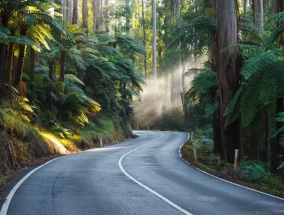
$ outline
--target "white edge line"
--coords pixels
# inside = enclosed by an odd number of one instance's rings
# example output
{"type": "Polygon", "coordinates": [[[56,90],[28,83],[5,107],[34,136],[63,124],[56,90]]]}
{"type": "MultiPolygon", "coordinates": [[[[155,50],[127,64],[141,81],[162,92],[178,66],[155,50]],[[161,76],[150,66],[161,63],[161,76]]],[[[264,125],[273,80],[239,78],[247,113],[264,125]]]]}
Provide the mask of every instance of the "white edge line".
{"type": "Polygon", "coordinates": [[[163,137],[163,133],[159,138],[155,139],[140,146],[132,150],[125,154],[119,159],[118,164],[122,172],[130,179],[134,182],[147,190],[170,205],[184,214],[189,215],[194,215],[184,209],[180,207],[171,201],[160,194],[153,190],[147,186],[143,184],[134,178],[129,174],[126,171],[123,167],[122,165],[122,161],[126,156],[135,151],[157,140],[162,138],[163,137]]]}
{"type": "Polygon", "coordinates": [[[241,187],[245,189],[253,191],[264,195],[278,199],[284,201],[284,198],[279,197],[260,191],[256,190],[252,188],[246,187],[244,186],[230,181],[220,178],[205,171],[200,169],[197,167],[193,165],[189,162],[185,160],[182,156],[181,151],[181,149],[185,143],[186,143],[189,138],[189,132],[188,134],[188,138],[179,148],[179,154],[183,161],[187,162],[186,163],[190,165],[194,168],[210,176],[225,182],[232,184],[236,186],[241,187]]]}
{"type": "MultiPolygon", "coordinates": [[[[72,155],[76,154],[83,153],[94,150],[99,148],[93,148],[95,149],[90,149],[83,151],[82,151],[75,153],[69,154],[59,157],[53,159],[36,168],[31,171],[20,180],[11,190],[6,198],[5,202],[4,202],[0,211],[0,215],[6,215],[8,211],[9,206],[13,197],[17,190],[23,183],[26,179],[27,179],[35,172],[39,169],[58,159],[72,155]]],[[[125,140],[127,141],[122,141],[124,142],[131,141],[129,140],[125,140]]],[[[122,142],[117,142],[120,143],[122,142]]]]}
{"type": "Polygon", "coordinates": [[[4,202],[0,212],[0,215],[6,215],[8,211],[9,206],[12,199],[17,190],[26,179],[28,178],[35,172],[46,165],[62,157],[58,157],[58,158],[53,159],[40,166],[36,168],[31,171],[18,182],[12,189],[6,198],[6,201],[4,202]]]}
{"type": "MultiPolygon", "coordinates": [[[[29,178],[32,174],[41,168],[58,159],[72,155],[86,152],[91,151],[98,148],[93,148],[95,149],[91,149],[83,151],[76,153],[68,154],[64,156],[58,157],[51,160],[36,168],[31,171],[20,180],[11,190],[6,198],[5,202],[4,202],[0,211],[0,215],[6,215],[8,211],[8,209],[12,199],[16,192],[18,188],[22,185],[25,180],[29,178]]],[[[131,141],[129,140],[125,141],[122,142],[124,142],[131,141]]],[[[120,143],[119,141],[118,143],[120,143]]]]}

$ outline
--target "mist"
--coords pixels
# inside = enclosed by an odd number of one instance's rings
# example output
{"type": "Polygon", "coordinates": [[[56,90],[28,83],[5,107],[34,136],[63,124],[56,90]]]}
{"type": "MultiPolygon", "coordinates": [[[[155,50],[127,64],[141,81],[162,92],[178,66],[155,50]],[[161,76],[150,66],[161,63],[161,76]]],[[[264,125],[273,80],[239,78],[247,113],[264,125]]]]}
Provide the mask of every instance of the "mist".
{"type": "Polygon", "coordinates": [[[161,123],[161,119],[162,113],[166,111],[169,112],[179,109],[182,113],[182,94],[186,93],[190,87],[191,82],[196,74],[185,75],[182,81],[183,74],[189,69],[194,68],[200,68],[203,64],[204,61],[199,60],[194,62],[189,62],[184,65],[181,65],[172,70],[165,71],[162,76],[161,74],[157,77],[156,86],[153,85],[153,79],[147,79],[140,98],[136,98],[133,104],[134,108],[134,117],[132,123],[133,129],[140,129],[145,130],[150,129],[159,129],[161,123]]]}

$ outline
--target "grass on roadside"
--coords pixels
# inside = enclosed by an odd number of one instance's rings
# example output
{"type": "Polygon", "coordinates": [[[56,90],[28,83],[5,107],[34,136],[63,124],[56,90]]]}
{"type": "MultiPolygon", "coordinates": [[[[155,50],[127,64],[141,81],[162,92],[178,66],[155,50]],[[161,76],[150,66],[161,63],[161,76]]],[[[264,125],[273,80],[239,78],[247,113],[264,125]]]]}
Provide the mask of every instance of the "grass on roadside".
{"type": "Polygon", "coordinates": [[[207,172],[216,176],[236,183],[280,197],[284,197],[284,182],[282,178],[274,174],[265,171],[265,164],[259,161],[244,161],[240,163],[239,168],[235,169],[232,164],[225,163],[220,161],[220,156],[213,152],[213,142],[206,138],[197,138],[193,142],[189,140],[184,145],[181,150],[182,156],[186,160],[194,166],[199,168],[207,172]],[[197,156],[197,160],[195,160],[193,148],[196,148],[197,156]]]}

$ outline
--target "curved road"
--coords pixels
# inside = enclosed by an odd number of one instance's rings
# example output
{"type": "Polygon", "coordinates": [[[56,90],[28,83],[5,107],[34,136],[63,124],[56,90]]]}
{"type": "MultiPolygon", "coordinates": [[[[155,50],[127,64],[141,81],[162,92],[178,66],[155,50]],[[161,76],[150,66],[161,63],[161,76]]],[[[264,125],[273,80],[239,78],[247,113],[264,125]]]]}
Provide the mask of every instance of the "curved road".
{"type": "MultiPolygon", "coordinates": [[[[146,132],[138,131],[139,138],[99,149],[92,150],[58,159],[41,168],[32,174],[17,190],[10,203],[7,214],[12,215],[126,215],[147,215],[202,214],[206,215],[239,214],[243,215],[248,214],[284,214],[284,201],[225,182],[200,172],[183,161],[179,155],[179,147],[187,138],[187,133],[171,132],[146,132]]],[[[7,215],[1,210],[0,215],[7,215]]]]}

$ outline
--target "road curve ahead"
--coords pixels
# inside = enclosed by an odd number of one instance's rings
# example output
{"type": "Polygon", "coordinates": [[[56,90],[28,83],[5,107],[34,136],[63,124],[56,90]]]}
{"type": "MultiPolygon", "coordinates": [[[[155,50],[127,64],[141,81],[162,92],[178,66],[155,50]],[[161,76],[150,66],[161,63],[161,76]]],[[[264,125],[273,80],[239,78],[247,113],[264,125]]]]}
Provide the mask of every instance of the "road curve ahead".
{"type": "MultiPolygon", "coordinates": [[[[188,137],[186,133],[172,132],[147,132],[137,131],[139,138],[99,149],[92,150],[58,159],[44,166],[36,171],[28,178],[23,183],[15,193],[9,205],[7,214],[12,215],[126,215],[149,215],[202,214],[206,215],[259,214],[284,214],[284,201],[225,182],[205,174],[193,168],[182,160],[179,155],[179,147],[188,137]]],[[[6,211],[1,210],[0,215],[6,215],[6,211]]]]}

